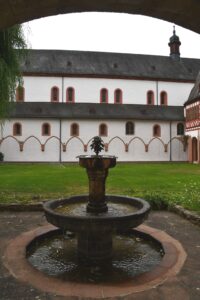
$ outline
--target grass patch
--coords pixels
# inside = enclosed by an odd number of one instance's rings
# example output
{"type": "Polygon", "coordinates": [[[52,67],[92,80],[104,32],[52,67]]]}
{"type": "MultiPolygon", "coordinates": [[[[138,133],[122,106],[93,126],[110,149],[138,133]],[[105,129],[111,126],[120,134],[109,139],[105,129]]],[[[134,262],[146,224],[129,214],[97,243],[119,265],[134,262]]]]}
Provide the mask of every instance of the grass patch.
{"type": "MultiPolygon", "coordinates": [[[[147,200],[155,206],[162,207],[163,203],[167,206],[170,205],[178,204],[188,209],[200,212],[200,183],[199,179],[200,173],[200,166],[184,163],[133,163],[123,163],[118,165],[109,171],[110,175],[107,180],[107,193],[133,196],[137,197],[141,197],[147,200]]],[[[36,203],[44,200],[61,198],[73,195],[88,193],[88,180],[85,170],[76,164],[3,164],[0,164],[0,203],[36,203]]]]}

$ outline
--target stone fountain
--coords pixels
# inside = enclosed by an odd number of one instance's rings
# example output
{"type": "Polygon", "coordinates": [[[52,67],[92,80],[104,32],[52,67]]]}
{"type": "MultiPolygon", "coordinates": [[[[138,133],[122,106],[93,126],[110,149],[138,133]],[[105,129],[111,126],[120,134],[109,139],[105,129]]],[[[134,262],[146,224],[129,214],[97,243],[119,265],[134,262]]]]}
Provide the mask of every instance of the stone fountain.
{"type": "Polygon", "coordinates": [[[87,170],[89,181],[89,195],[75,196],[65,199],[50,201],[44,204],[44,209],[47,220],[52,224],[42,226],[20,235],[9,243],[4,256],[4,264],[14,277],[35,287],[40,290],[56,295],[96,299],[119,297],[152,288],[171,277],[174,278],[183,265],[186,258],[186,254],[180,243],[162,231],[141,224],[147,217],[150,210],[149,204],[141,199],[105,194],[105,184],[109,168],[113,168],[116,164],[116,156],[98,155],[104,146],[102,141],[99,137],[95,137],[90,147],[95,151],[95,155],[89,156],[79,156],[79,164],[87,170]]]}
{"type": "Polygon", "coordinates": [[[59,228],[66,231],[70,231],[76,234],[78,240],[77,247],[79,260],[88,264],[99,264],[107,263],[112,258],[112,235],[117,232],[122,232],[139,225],[147,218],[150,208],[148,203],[141,199],[133,198],[122,196],[109,196],[105,194],[105,184],[109,168],[115,167],[116,163],[116,157],[112,156],[98,155],[104,146],[100,137],[94,137],[91,147],[94,151],[96,155],[86,156],[79,156],[79,166],[86,168],[89,181],[89,196],[82,195],[76,196],[66,199],[50,201],[44,204],[44,209],[47,221],[59,228]]]}

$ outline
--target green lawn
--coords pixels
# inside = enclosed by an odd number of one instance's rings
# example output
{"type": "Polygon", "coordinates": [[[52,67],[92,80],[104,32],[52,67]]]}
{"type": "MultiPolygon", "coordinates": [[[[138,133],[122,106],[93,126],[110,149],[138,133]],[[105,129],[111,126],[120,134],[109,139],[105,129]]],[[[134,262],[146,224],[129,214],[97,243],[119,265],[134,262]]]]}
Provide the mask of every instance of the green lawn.
{"type": "MultiPolygon", "coordinates": [[[[169,205],[174,204],[179,204],[188,209],[200,212],[200,166],[184,163],[158,163],[149,163],[119,164],[114,169],[110,169],[109,173],[110,175],[107,180],[107,193],[114,194],[120,194],[141,197],[158,206],[162,203],[169,205]]],[[[76,164],[0,164],[0,203],[20,203],[41,202],[42,200],[59,198],[77,194],[88,193],[88,182],[85,170],[81,168],[76,164]]]]}

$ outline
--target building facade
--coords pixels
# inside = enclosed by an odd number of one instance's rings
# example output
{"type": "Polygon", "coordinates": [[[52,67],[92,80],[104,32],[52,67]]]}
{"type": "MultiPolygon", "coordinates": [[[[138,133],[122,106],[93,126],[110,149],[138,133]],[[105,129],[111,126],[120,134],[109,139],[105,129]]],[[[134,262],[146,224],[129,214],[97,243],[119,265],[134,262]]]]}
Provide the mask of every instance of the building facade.
{"type": "Polygon", "coordinates": [[[62,162],[77,161],[76,155],[91,153],[90,148],[91,139],[97,135],[101,136],[105,145],[105,154],[117,155],[119,161],[187,161],[189,153],[187,145],[188,141],[185,130],[188,130],[188,120],[185,124],[184,108],[183,104],[193,88],[200,66],[200,59],[180,58],[180,42],[174,30],[173,35],[170,39],[170,57],[147,55],[54,50],[30,50],[26,60],[22,63],[23,85],[16,88],[16,101],[13,105],[9,117],[1,127],[0,151],[4,154],[5,161],[62,162]]]}
{"type": "Polygon", "coordinates": [[[196,82],[190,94],[188,99],[185,103],[184,106],[185,110],[186,126],[185,124],[186,130],[186,134],[188,141],[188,158],[189,162],[191,162],[200,163],[200,72],[197,77],[196,82]]]}

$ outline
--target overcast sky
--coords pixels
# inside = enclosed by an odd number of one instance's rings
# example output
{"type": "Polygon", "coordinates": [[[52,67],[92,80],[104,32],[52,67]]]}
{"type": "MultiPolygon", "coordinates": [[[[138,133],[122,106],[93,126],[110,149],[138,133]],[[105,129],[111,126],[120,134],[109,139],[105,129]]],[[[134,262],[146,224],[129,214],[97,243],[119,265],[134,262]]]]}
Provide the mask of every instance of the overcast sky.
{"type": "MultiPolygon", "coordinates": [[[[149,17],[135,15],[111,13],[77,13],[75,14],[69,14],[50,17],[32,21],[24,25],[29,44],[34,49],[55,49],[96,51],[134,53],[145,54],[164,55],[169,56],[169,49],[168,45],[169,39],[172,34],[174,24],[149,17]]],[[[176,25],[176,32],[180,39],[182,44],[180,49],[182,57],[187,57],[200,58],[200,35],[176,25]]]]}

